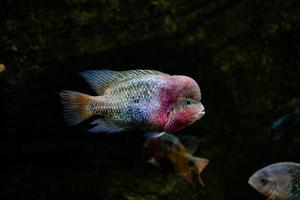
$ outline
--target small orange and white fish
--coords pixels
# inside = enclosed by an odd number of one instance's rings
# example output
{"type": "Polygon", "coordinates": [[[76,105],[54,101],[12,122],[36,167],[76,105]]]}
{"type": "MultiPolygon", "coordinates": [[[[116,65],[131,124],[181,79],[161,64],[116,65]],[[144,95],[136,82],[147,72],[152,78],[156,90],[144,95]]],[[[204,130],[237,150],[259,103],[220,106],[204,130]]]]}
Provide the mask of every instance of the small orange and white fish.
{"type": "Polygon", "coordinates": [[[262,194],[268,197],[268,200],[300,200],[300,164],[291,162],[282,162],[280,163],[276,163],[263,168],[254,173],[250,178],[248,182],[250,185],[262,194]]]}
{"type": "Polygon", "coordinates": [[[189,137],[187,142],[187,148],[182,144],[178,138],[171,134],[166,133],[159,137],[151,137],[146,140],[144,147],[144,157],[147,162],[159,168],[164,169],[175,171],[175,173],[189,182],[196,185],[200,185],[204,186],[204,183],[200,175],[200,174],[209,163],[208,159],[196,157],[192,155],[197,148],[199,143],[198,139],[194,137],[190,136],[184,136],[185,138],[189,137]]]}
{"type": "Polygon", "coordinates": [[[178,75],[170,75],[162,72],[151,70],[136,70],[122,71],[100,70],[92,70],[79,73],[91,86],[96,92],[98,96],[93,96],[73,91],[62,91],[60,94],[61,100],[64,107],[64,113],[65,121],[70,125],[75,125],[93,116],[98,117],[91,123],[96,126],[87,131],[94,133],[104,132],[108,133],[121,132],[136,129],[148,131],[163,131],[174,132],[180,130],[204,116],[204,108],[200,101],[201,97],[200,89],[196,81],[189,77],[178,75]]]}
{"type": "Polygon", "coordinates": [[[5,65],[4,64],[0,64],[0,73],[4,71],[5,71],[5,65]]]}

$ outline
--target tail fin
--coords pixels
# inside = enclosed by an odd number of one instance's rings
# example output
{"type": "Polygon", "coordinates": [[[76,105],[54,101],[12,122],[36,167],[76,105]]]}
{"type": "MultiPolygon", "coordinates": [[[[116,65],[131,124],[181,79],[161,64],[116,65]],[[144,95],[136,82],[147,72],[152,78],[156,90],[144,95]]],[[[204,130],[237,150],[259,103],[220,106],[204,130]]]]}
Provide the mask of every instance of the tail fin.
{"type": "Polygon", "coordinates": [[[194,157],[195,165],[198,170],[199,175],[200,174],[208,164],[209,162],[209,160],[204,158],[194,157]]]}
{"type": "Polygon", "coordinates": [[[87,119],[93,115],[93,114],[88,108],[89,100],[90,96],[88,95],[77,92],[64,90],[65,91],[60,92],[60,96],[64,109],[64,118],[68,125],[75,125],[87,119]]]}

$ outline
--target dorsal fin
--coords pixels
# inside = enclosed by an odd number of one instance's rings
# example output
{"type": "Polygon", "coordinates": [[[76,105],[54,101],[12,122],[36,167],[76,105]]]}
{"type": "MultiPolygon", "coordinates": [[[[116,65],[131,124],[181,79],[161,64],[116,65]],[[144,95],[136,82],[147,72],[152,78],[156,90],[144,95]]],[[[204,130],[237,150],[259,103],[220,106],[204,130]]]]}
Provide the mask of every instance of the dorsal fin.
{"type": "Polygon", "coordinates": [[[90,70],[79,73],[90,85],[98,95],[102,95],[104,93],[107,88],[114,84],[140,76],[145,75],[169,75],[162,72],[157,71],[153,70],[134,70],[122,71],[102,70],[90,70]]]}

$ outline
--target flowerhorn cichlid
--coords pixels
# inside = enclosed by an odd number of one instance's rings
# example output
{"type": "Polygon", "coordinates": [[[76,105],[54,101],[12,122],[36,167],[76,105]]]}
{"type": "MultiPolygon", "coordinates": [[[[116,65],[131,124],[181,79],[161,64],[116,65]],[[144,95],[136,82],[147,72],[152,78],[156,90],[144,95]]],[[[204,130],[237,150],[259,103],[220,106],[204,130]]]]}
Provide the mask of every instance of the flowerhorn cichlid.
{"type": "Polygon", "coordinates": [[[200,89],[197,83],[191,77],[176,75],[172,76],[158,71],[150,70],[136,70],[122,71],[100,70],[89,70],[79,74],[86,80],[99,96],[94,96],[72,91],[62,91],[60,94],[61,100],[64,107],[64,117],[66,122],[70,125],[75,125],[93,116],[98,116],[92,123],[95,126],[87,131],[94,133],[103,132],[110,133],[136,129],[151,131],[153,130],[175,132],[193,123],[205,114],[203,105],[200,103],[201,97],[200,89]]]}
{"type": "Polygon", "coordinates": [[[162,169],[174,171],[178,175],[182,177],[189,182],[195,185],[200,185],[205,186],[200,174],[210,161],[208,159],[195,157],[192,155],[197,148],[199,143],[197,138],[191,136],[187,144],[187,148],[182,144],[178,138],[168,133],[166,133],[159,137],[152,137],[148,138],[144,145],[144,157],[147,162],[153,164],[153,165],[162,169]]]}
{"type": "Polygon", "coordinates": [[[300,164],[289,162],[283,162],[279,163],[273,164],[259,170],[252,175],[249,180],[249,184],[258,191],[264,195],[269,197],[268,200],[300,200],[300,164]]]}

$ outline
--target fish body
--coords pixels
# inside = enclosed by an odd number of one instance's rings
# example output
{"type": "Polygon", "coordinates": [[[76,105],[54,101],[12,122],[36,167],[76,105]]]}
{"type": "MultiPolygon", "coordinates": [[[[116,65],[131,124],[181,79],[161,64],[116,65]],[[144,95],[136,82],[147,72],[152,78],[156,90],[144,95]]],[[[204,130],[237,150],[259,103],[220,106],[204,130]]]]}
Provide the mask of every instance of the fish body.
{"type": "MultiPolygon", "coordinates": [[[[151,137],[146,140],[144,147],[144,157],[147,162],[152,164],[155,166],[165,170],[174,171],[178,175],[182,177],[186,180],[194,184],[204,185],[200,175],[201,171],[202,172],[209,162],[209,160],[202,158],[195,157],[191,154],[194,152],[189,152],[186,147],[182,144],[178,138],[168,133],[166,133],[159,137],[151,137]]],[[[192,147],[192,151],[196,151],[196,148],[192,147]]]]}
{"type": "Polygon", "coordinates": [[[93,116],[97,116],[96,120],[91,123],[96,126],[89,130],[91,132],[121,132],[133,129],[167,131],[172,132],[177,131],[193,123],[204,115],[204,108],[200,101],[201,99],[201,93],[198,84],[191,78],[184,76],[172,76],[158,71],[150,70],[135,70],[123,71],[99,70],[90,70],[79,74],[87,81],[99,96],[93,96],[71,91],[62,91],[60,94],[62,103],[65,110],[65,119],[69,125],[75,125],[93,116]]]}
{"type": "Polygon", "coordinates": [[[273,122],[271,128],[271,135],[273,139],[277,139],[284,135],[293,129],[296,124],[300,122],[300,107],[280,117],[273,122]]]}
{"type": "Polygon", "coordinates": [[[300,164],[289,162],[282,162],[280,163],[273,164],[259,170],[252,175],[249,180],[249,184],[258,191],[264,195],[269,197],[268,200],[300,200],[300,164]]]}

